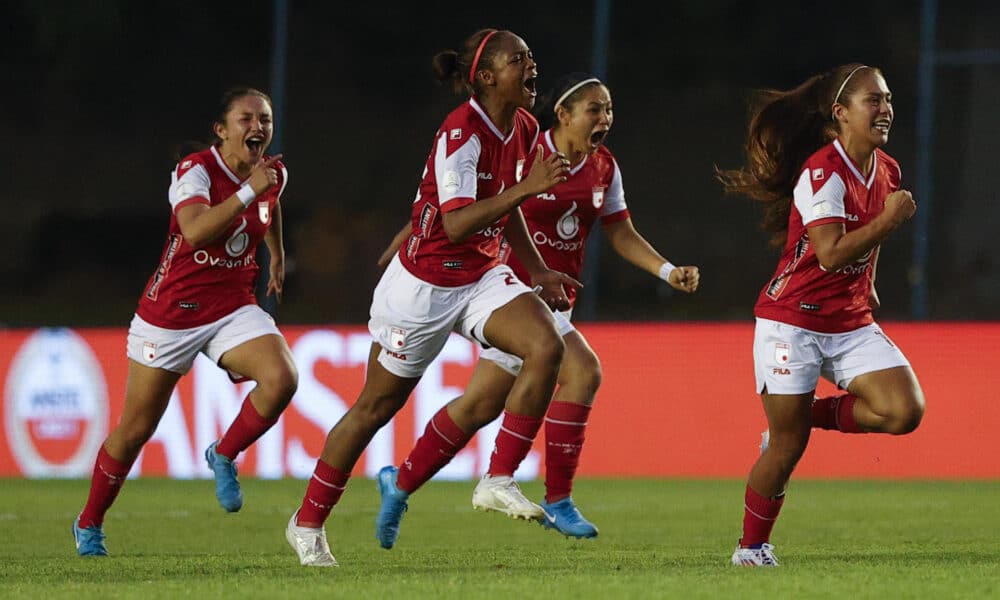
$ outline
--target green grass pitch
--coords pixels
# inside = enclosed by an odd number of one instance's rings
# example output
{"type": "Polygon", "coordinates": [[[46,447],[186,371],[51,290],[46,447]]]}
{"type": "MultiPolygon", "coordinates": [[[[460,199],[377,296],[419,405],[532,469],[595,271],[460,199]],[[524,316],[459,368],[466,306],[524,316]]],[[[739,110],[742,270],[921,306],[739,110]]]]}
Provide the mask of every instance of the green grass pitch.
{"type": "MultiPolygon", "coordinates": [[[[394,550],[382,550],[373,536],[378,497],[373,481],[356,477],[326,526],[331,546],[342,567],[329,569],[302,568],[284,538],[284,525],[304,493],[305,482],[244,480],[245,504],[241,513],[226,515],[215,503],[212,481],[129,480],[104,524],[111,558],[76,557],[69,526],[87,495],[88,481],[0,480],[0,598],[396,598],[502,598],[520,600],[531,598],[839,598],[1000,598],[1000,481],[953,482],[794,481],[772,539],[782,566],[777,569],[732,568],[728,563],[741,527],[743,482],[735,480],[579,480],[574,495],[583,512],[601,528],[597,540],[570,540],[531,524],[471,510],[472,483],[430,483],[412,497],[394,550]]],[[[542,483],[530,481],[522,486],[531,498],[540,498],[542,483]]]]}

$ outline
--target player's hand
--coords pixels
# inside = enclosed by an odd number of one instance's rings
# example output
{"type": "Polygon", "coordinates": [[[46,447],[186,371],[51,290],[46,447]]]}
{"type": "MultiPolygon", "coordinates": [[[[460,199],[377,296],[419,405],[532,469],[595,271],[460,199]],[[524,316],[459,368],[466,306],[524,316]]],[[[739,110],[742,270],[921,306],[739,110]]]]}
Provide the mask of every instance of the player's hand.
{"type": "Polygon", "coordinates": [[[270,158],[265,161],[259,162],[253,167],[251,174],[247,182],[257,195],[263,194],[271,187],[277,184],[278,180],[277,170],[273,166],[274,163],[281,159],[283,155],[279,154],[270,158]]]}
{"type": "Polygon", "coordinates": [[[889,194],[886,198],[884,211],[893,224],[897,226],[910,218],[915,213],[916,207],[915,203],[910,192],[906,190],[899,190],[889,194]]]}
{"type": "Polygon", "coordinates": [[[276,300],[280,303],[282,299],[283,282],[285,277],[285,266],[283,258],[276,258],[272,256],[269,269],[269,280],[266,292],[266,296],[275,295],[276,300]]]}
{"type": "Polygon", "coordinates": [[[695,292],[698,288],[700,281],[700,272],[698,266],[677,266],[670,274],[668,280],[668,284],[675,289],[688,293],[695,292]]]}
{"type": "Polygon", "coordinates": [[[570,165],[564,154],[560,152],[554,152],[547,157],[543,158],[543,148],[540,143],[536,148],[535,159],[528,174],[521,182],[528,190],[528,196],[538,194],[567,179],[570,165]]]}
{"type": "Polygon", "coordinates": [[[541,299],[553,310],[563,311],[570,309],[570,304],[565,292],[565,285],[578,289],[583,287],[582,283],[562,272],[547,269],[532,278],[532,284],[536,289],[541,288],[537,292],[541,299]]]}

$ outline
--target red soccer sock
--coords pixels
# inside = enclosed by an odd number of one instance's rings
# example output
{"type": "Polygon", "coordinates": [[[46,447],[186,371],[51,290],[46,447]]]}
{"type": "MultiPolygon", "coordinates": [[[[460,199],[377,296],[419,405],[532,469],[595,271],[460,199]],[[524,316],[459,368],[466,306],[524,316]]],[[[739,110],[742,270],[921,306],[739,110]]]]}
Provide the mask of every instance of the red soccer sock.
{"type": "Polygon", "coordinates": [[[543,421],[543,417],[533,417],[525,415],[515,415],[505,410],[500,430],[495,441],[495,446],[487,473],[490,477],[501,475],[512,476],[529,451],[543,421]]]}
{"type": "Polygon", "coordinates": [[[306,493],[297,516],[297,523],[317,523],[321,526],[325,521],[345,490],[350,474],[327,464],[321,460],[317,460],[317,465],[307,487],[306,493]]]}
{"type": "Polygon", "coordinates": [[[278,418],[266,419],[260,415],[247,396],[243,402],[240,412],[220,440],[216,448],[216,452],[221,455],[233,460],[243,451],[265,433],[277,422],[278,418]]]}
{"type": "Polygon", "coordinates": [[[423,434],[418,440],[399,470],[397,484],[400,489],[408,493],[412,493],[429,480],[455,456],[468,442],[472,436],[461,430],[447,412],[447,406],[440,409],[428,423],[423,434]]]}
{"type": "Polygon", "coordinates": [[[812,406],[812,426],[817,428],[840,431],[846,433],[864,433],[859,427],[854,417],[853,408],[857,398],[849,393],[841,395],[815,399],[812,406]]]}
{"type": "Polygon", "coordinates": [[[552,402],[544,420],[546,441],[545,460],[546,469],[545,476],[546,495],[545,501],[550,503],[570,496],[574,477],[579,463],[580,455],[585,436],[585,430],[591,407],[567,402],[552,402]]]}
{"type": "Polygon", "coordinates": [[[93,471],[89,496],[86,504],[80,515],[79,526],[83,528],[102,525],[105,514],[115,500],[133,463],[123,463],[110,456],[102,444],[97,455],[93,471]]]}
{"type": "Polygon", "coordinates": [[[743,535],[740,541],[740,547],[747,547],[768,542],[773,527],[784,501],[785,495],[783,494],[773,498],[767,498],[760,495],[747,485],[745,495],[745,513],[743,525],[743,535]]]}

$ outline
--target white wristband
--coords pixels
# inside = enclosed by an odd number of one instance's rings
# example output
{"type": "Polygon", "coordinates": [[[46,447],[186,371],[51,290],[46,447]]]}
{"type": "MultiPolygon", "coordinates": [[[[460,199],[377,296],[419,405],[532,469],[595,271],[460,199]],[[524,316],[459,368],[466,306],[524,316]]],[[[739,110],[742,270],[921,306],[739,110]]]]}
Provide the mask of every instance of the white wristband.
{"type": "Polygon", "coordinates": [[[236,195],[245,208],[251,204],[256,197],[257,194],[249,184],[245,184],[237,191],[236,195]]]}
{"type": "Polygon", "coordinates": [[[669,282],[670,274],[677,268],[671,262],[667,261],[660,267],[658,275],[660,279],[669,282]]]}

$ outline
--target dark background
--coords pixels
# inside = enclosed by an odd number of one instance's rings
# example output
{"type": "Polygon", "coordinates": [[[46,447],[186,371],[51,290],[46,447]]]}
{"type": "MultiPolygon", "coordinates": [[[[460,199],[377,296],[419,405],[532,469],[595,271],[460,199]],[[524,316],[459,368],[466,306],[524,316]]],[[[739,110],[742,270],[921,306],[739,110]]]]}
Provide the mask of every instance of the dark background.
{"type": "MultiPolygon", "coordinates": [[[[913,187],[916,177],[916,89],[919,46],[918,2],[817,2],[693,0],[646,6],[619,0],[612,6],[607,78],[617,116],[608,144],[620,162],[629,206],[638,229],[672,262],[702,267],[702,290],[690,297],[674,294],[665,284],[632,267],[601,245],[598,282],[582,293],[594,295],[597,320],[748,320],[757,294],[778,259],[758,227],[759,209],[745,198],[723,196],[712,168],[740,165],[749,101],[754,88],[789,88],[817,72],[854,60],[881,67],[895,96],[896,119],[887,151],[898,159],[920,210],[930,210],[929,311],[931,319],[998,319],[1000,282],[996,246],[1000,65],[937,68],[932,203],[913,187]]],[[[41,2],[9,1],[0,8],[0,129],[4,167],[0,206],[0,326],[72,325],[126,326],[160,254],[170,216],[166,196],[175,145],[188,139],[208,139],[213,110],[224,88],[244,83],[269,91],[273,7],[270,2],[41,2]]],[[[590,69],[593,25],[590,2],[478,3],[428,2],[291,2],[286,99],[278,127],[290,176],[283,202],[289,269],[279,320],[284,323],[364,323],[378,271],[374,260],[405,220],[434,133],[444,116],[462,100],[434,82],[429,61],[436,51],[456,47],[478,27],[509,28],[527,40],[539,64],[542,90],[562,72],[590,69]]],[[[938,45],[951,50],[1000,47],[1000,10],[994,1],[958,1],[939,7],[938,45]]],[[[909,319],[913,223],[895,232],[883,247],[879,268],[880,319],[909,319]]]]}

